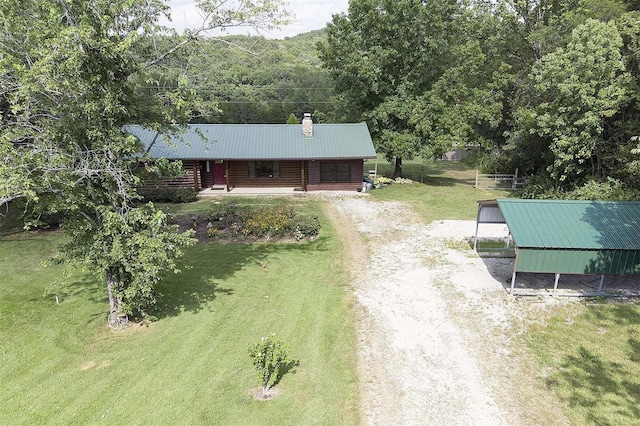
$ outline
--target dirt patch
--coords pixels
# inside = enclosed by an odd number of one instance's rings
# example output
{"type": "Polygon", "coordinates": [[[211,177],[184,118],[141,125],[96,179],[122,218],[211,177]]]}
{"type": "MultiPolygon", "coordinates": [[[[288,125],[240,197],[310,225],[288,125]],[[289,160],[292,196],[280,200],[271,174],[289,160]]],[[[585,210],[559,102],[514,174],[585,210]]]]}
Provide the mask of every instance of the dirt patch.
{"type": "Polygon", "coordinates": [[[252,398],[257,401],[267,401],[271,400],[275,398],[280,394],[279,390],[275,388],[271,388],[265,395],[262,387],[258,387],[250,390],[249,394],[252,398]]]}
{"type": "MultiPolygon", "coordinates": [[[[467,243],[475,231],[475,221],[441,221],[423,225],[409,206],[396,202],[375,202],[366,197],[324,196],[330,202],[329,214],[338,214],[333,223],[343,236],[349,250],[354,249],[359,261],[352,261],[353,293],[359,307],[359,352],[363,418],[366,424],[402,424],[406,425],[439,424],[568,424],[552,396],[538,386],[527,357],[515,343],[517,336],[525,330],[528,318],[535,318],[548,306],[509,296],[505,289],[503,272],[507,271],[506,280],[510,277],[508,259],[497,259],[495,265],[477,256],[467,243]]],[[[505,237],[506,230],[503,225],[489,232],[492,238],[505,237]]]]}
{"type": "Polygon", "coordinates": [[[84,363],[80,366],[80,371],[85,371],[93,368],[100,369],[108,367],[111,365],[111,361],[107,360],[108,361],[104,361],[99,364],[98,364],[94,361],[91,360],[84,363]]]}
{"type": "Polygon", "coordinates": [[[90,369],[96,366],[97,364],[93,361],[89,361],[84,363],[80,366],[80,370],[85,371],[90,369]]]}

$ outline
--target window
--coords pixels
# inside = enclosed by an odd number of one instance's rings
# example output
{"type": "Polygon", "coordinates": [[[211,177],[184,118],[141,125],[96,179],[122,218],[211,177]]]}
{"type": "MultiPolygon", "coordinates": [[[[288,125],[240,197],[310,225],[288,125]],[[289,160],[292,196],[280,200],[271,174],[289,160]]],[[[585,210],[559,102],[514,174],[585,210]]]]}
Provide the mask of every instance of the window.
{"type": "Polygon", "coordinates": [[[327,183],[350,182],[350,162],[322,162],[320,168],[320,183],[327,183]]]}
{"type": "Polygon", "coordinates": [[[248,174],[250,178],[270,178],[279,177],[279,162],[275,161],[250,161],[248,164],[248,174]]]}

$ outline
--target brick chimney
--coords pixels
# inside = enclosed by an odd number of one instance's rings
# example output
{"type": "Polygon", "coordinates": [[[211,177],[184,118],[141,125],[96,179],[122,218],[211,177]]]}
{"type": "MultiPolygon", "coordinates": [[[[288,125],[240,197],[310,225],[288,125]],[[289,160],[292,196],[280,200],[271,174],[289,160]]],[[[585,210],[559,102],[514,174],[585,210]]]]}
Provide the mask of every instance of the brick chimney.
{"type": "Polygon", "coordinates": [[[303,137],[312,137],[313,135],[313,122],[311,118],[311,114],[309,113],[304,113],[304,117],[302,121],[302,131],[303,137]]]}

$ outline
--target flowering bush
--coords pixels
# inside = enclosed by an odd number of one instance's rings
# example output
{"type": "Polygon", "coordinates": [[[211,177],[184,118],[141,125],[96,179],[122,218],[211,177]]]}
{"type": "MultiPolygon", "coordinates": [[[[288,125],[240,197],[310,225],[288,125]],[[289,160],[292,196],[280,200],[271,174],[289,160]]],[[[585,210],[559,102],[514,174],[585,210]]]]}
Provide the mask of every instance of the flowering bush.
{"type": "Polygon", "coordinates": [[[288,222],[296,215],[291,209],[281,205],[272,207],[263,207],[256,211],[248,213],[245,220],[243,232],[247,235],[264,236],[268,238],[274,236],[283,235],[287,229],[288,222]]]}
{"type": "Polygon", "coordinates": [[[317,216],[307,216],[299,215],[292,218],[289,224],[289,228],[295,238],[299,241],[306,237],[309,237],[318,235],[320,227],[320,223],[317,216]]]}

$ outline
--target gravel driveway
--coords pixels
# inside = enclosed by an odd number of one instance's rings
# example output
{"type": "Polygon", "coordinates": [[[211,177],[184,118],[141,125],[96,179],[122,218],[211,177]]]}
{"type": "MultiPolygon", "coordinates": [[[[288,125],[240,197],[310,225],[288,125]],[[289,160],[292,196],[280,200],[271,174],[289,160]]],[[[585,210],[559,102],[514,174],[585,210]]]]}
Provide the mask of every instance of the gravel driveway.
{"type": "MultiPolygon", "coordinates": [[[[475,232],[475,221],[443,221],[425,225],[405,204],[393,202],[374,202],[366,196],[327,196],[339,231],[344,235],[353,257],[354,291],[359,307],[360,368],[364,423],[371,425],[472,425],[537,424],[531,409],[553,406],[540,396],[527,409],[519,400],[522,386],[529,386],[510,365],[514,360],[511,338],[516,333],[522,310],[532,308],[506,294],[504,277],[510,277],[512,265],[510,259],[481,259],[468,247],[468,240],[475,232]]],[[[500,225],[488,231],[496,236],[506,237],[506,227],[500,225]]],[[[555,424],[565,423],[561,414],[550,411],[555,424]]],[[[525,390],[526,399],[532,393],[525,390]]]]}

